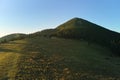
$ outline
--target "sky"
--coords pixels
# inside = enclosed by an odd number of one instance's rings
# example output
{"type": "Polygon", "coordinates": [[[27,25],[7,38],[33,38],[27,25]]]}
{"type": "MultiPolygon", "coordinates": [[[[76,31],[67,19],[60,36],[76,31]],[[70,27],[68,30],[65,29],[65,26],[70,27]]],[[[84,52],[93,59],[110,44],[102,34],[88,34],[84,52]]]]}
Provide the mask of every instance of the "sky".
{"type": "Polygon", "coordinates": [[[89,21],[97,24],[114,31],[119,32],[120,32],[120,4],[119,6],[120,0],[0,0],[0,37],[8,34],[15,33],[27,33],[27,34],[31,33],[45,29],[54,28],[67,21],[75,17],[77,17],[85,19],[89,21]]]}

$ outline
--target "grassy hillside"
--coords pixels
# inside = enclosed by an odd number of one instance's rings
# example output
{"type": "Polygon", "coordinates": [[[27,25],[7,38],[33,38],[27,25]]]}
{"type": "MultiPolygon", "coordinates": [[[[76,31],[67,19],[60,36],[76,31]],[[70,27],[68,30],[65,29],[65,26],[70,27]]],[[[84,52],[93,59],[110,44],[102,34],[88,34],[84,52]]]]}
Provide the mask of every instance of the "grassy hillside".
{"type": "Polygon", "coordinates": [[[12,41],[8,43],[0,45],[0,50],[1,52],[0,57],[1,55],[0,62],[0,79],[3,80],[9,79],[14,80],[28,80],[32,79],[43,80],[81,80],[79,79],[86,80],[109,80],[120,79],[119,74],[120,76],[120,58],[118,57],[112,56],[112,53],[105,47],[100,46],[96,44],[90,43],[92,44],[88,44],[88,42],[83,41],[58,38],[53,38],[39,37],[40,36],[37,37],[24,39],[22,40],[12,41]]]}
{"type": "Polygon", "coordinates": [[[73,39],[81,39],[91,42],[98,43],[96,44],[102,45],[108,47],[109,47],[110,50],[113,51],[114,54],[116,54],[120,55],[120,33],[119,33],[112,31],[100,26],[86,20],[79,18],[74,18],[70,20],[59,26],[55,29],[56,31],[53,35],[57,36],[58,37],[68,38],[73,39]]]}
{"type": "Polygon", "coordinates": [[[29,34],[28,37],[37,37],[35,36],[44,37],[50,37],[57,31],[54,29],[44,29],[46,30],[39,31],[32,34],[29,34]]]}
{"type": "Polygon", "coordinates": [[[110,41],[115,40],[119,40],[120,38],[120,34],[116,32],[111,31],[105,28],[95,24],[86,20],[79,18],[74,18],[65,23],[61,25],[56,28],[57,32],[57,35],[62,37],[71,38],[83,39],[95,42],[102,44],[102,42],[108,44],[106,43],[110,43],[110,41]]]}
{"type": "Polygon", "coordinates": [[[101,26],[95,24],[86,20],[79,18],[74,18],[68,21],[54,29],[47,29],[40,32],[39,32],[32,34],[28,35],[31,37],[39,36],[48,37],[60,37],[68,39],[72,39],[83,40],[88,41],[90,44],[91,42],[94,43],[104,46],[108,47],[113,53],[114,54],[120,55],[120,33],[115,32],[107,29],[101,26]]]}
{"type": "Polygon", "coordinates": [[[120,50],[120,34],[109,30],[90,22],[79,18],[75,18],[61,25],[54,29],[49,29],[27,35],[27,36],[23,34],[14,34],[6,36],[0,39],[5,39],[0,45],[0,80],[120,80],[120,59],[119,57],[114,55],[115,53],[119,54],[120,50]]]}
{"type": "Polygon", "coordinates": [[[4,36],[0,38],[0,43],[2,43],[7,42],[12,40],[21,39],[25,37],[26,35],[27,34],[18,33],[14,33],[16,34],[11,34],[4,36]]]}
{"type": "Polygon", "coordinates": [[[8,80],[10,77],[10,80],[15,80],[13,78],[15,77],[16,73],[18,70],[18,61],[20,57],[22,54],[20,53],[24,45],[22,45],[26,42],[22,41],[16,41],[18,42],[14,41],[15,42],[11,41],[9,43],[5,43],[0,45],[0,80],[8,80]]]}

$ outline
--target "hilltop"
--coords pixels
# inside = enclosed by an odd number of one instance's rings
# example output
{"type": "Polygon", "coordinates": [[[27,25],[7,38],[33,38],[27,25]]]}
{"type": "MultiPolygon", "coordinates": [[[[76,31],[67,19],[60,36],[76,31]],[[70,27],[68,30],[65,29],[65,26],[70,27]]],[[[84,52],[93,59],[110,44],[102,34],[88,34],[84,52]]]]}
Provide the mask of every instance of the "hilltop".
{"type": "Polygon", "coordinates": [[[74,18],[70,20],[61,25],[56,28],[57,32],[57,35],[62,37],[71,38],[76,38],[80,39],[81,38],[92,41],[93,40],[98,42],[102,41],[100,42],[104,41],[103,42],[106,40],[120,39],[120,34],[116,32],[114,32],[103,27],[98,25],[86,20],[79,18],[74,18]],[[100,41],[98,41],[99,40],[100,38],[100,41]]]}
{"type": "Polygon", "coordinates": [[[120,42],[120,33],[115,32],[105,28],[89,21],[79,18],[74,18],[58,26],[57,28],[53,29],[47,29],[40,32],[36,32],[36,33],[30,35],[31,37],[36,36],[52,37],[59,37],[69,39],[84,40],[88,42],[89,43],[94,43],[107,47],[115,54],[120,55],[119,52],[120,54],[120,48],[119,44],[120,46],[119,40],[120,42]]]}
{"type": "Polygon", "coordinates": [[[20,33],[13,33],[15,34],[11,34],[1,37],[0,39],[0,43],[2,43],[14,40],[19,39],[21,39],[25,38],[26,34],[20,33]]]}
{"type": "Polygon", "coordinates": [[[120,51],[120,47],[119,44],[120,46],[119,40],[120,42],[120,33],[115,32],[107,29],[101,26],[95,24],[86,20],[79,18],[74,18],[61,25],[56,28],[56,32],[55,35],[59,37],[69,38],[76,39],[81,39],[95,43],[105,46],[109,47],[114,53],[119,55],[120,51]]]}

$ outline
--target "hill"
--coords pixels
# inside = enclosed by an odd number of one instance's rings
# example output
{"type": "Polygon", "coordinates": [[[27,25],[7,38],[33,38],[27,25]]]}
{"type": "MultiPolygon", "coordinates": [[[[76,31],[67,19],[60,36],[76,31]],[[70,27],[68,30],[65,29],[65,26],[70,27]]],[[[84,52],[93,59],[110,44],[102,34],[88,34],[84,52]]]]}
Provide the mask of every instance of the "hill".
{"type": "Polygon", "coordinates": [[[30,37],[40,36],[47,37],[59,37],[68,39],[72,39],[83,40],[87,41],[89,43],[95,43],[109,48],[113,53],[114,54],[120,55],[120,33],[115,32],[110,30],[98,25],[86,20],[79,18],[74,18],[70,20],[61,25],[54,29],[47,29],[40,32],[37,32],[33,34],[30,34],[30,37]]]}
{"type": "Polygon", "coordinates": [[[120,34],[116,32],[112,31],[100,26],[86,20],[79,18],[74,18],[61,25],[56,28],[57,31],[56,34],[58,36],[66,38],[71,38],[75,39],[75,38],[79,39],[83,39],[85,40],[94,42],[99,43],[103,45],[109,45],[110,43],[111,42],[115,40],[117,41],[120,40],[120,34]]]}
{"type": "Polygon", "coordinates": [[[52,37],[54,33],[55,35],[56,30],[54,29],[44,29],[46,30],[39,31],[32,34],[29,34],[28,37],[39,37],[37,36],[42,37],[49,37],[50,39],[51,35],[52,37]]]}
{"type": "Polygon", "coordinates": [[[17,33],[13,33],[15,34],[11,34],[1,37],[0,40],[1,43],[7,42],[12,40],[21,39],[25,37],[26,35],[27,34],[17,33]]]}
{"type": "Polygon", "coordinates": [[[38,32],[31,34],[28,35],[23,38],[8,41],[7,43],[1,44],[0,45],[0,80],[120,80],[120,57],[118,56],[113,55],[113,52],[109,49],[114,49],[119,50],[119,45],[114,41],[119,41],[119,33],[114,32],[97,25],[85,20],[79,18],[75,18],[61,25],[54,29],[49,29],[38,32]],[[114,40],[113,42],[109,42],[109,41],[114,40]],[[107,42],[103,44],[103,41],[107,42]]]}
{"type": "Polygon", "coordinates": [[[93,42],[91,43],[96,43],[100,45],[102,45],[108,47],[109,47],[110,50],[113,51],[114,54],[120,55],[119,52],[120,54],[120,45],[119,47],[120,43],[119,44],[120,40],[120,33],[115,32],[107,29],[101,26],[95,24],[86,20],[79,18],[74,18],[61,25],[56,28],[56,31],[54,35],[60,37],[74,39],[82,39],[88,41],[89,43],[93,42]]]}

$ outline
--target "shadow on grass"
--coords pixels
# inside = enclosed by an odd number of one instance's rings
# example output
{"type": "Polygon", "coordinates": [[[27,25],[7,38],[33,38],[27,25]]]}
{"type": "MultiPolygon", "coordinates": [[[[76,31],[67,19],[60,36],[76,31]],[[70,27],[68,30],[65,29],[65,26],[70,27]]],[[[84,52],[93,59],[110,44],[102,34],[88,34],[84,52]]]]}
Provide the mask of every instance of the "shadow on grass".
{"type": "Polygon", "coordinates": [[[8,49],[4,48],[0,48],[0,52],[11,52],[18,53],[20,51],[8,49]]]}

